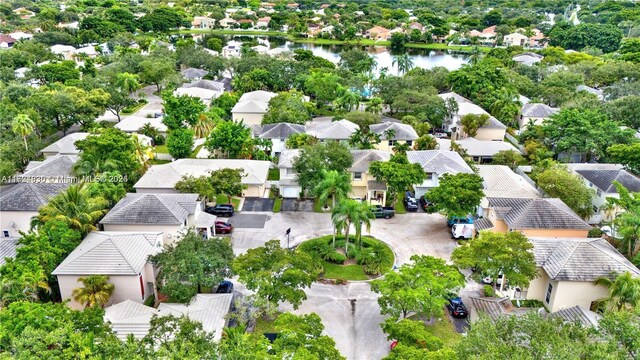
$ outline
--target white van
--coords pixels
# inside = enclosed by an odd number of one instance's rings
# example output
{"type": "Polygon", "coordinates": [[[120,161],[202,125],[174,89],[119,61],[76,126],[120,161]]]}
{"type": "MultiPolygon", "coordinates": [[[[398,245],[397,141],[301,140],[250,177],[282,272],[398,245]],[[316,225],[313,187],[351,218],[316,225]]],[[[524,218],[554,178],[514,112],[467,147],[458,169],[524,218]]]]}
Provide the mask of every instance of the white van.
{"type": "Polygon", "coordinates": [[[470,239],[474,237],[475,232],[475,228],[473,224],[453,224],[451,228],[451,230],[452,238],[457,239],[470,239]]]}

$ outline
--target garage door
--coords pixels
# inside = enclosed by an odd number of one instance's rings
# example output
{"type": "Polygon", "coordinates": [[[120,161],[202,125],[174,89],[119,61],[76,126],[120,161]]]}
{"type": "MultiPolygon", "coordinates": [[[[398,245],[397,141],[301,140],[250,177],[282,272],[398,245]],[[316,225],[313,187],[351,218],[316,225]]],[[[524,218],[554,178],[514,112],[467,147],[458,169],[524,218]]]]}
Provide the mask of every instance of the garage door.
{"type": "Polygon", "coordinates": [[[300,187],[283,187],[282,189],[281,187],[282,195],[285,198],[296,198],[298,197],[301,190],[300,187]]]}

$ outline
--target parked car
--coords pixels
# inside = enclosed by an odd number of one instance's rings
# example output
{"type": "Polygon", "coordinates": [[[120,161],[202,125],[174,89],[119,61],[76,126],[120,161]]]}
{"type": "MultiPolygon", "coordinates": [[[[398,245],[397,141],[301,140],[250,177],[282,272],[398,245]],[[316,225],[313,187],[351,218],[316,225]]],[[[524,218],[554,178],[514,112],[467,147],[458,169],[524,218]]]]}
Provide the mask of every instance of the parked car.
{"type": "Polygon", "coordinates": [[[213,215],[225,217],[229,217],[233,216],[234,212],[234,209],[232,204],[217,204],[217,205],[210,207],[205,208],[205,212],[206,212],[213,215]]]}
{"type": "Polygon", "coordinates": [[[470,215],[466,217],[464,217],[452,216],[447,219],[447,223],[449,227],[453,226],[455,224],[472,224],[474,223],[474,219],[470,215]]]}
{"type": "Polygon", "coordinates": [[[215,293],[222,294],[224,294],[233,293],[234,287],[233,283],[231,281],[223,280],[218,285],[215,293]]]}
{"type": "Polygon", "coordinates": [[[462,318],[463,318],[467,317],[468,313],[467,309],[462,300],[460,297],[454,297],[456,298],[452,298],[448,299],[447,308],[450,313],[453,317],[462,318]]]}
{"type": "Polygon", "coordinates": [[[434,206],[435,205],[425,198],[424,194],[420,199],[419,201],[421,206],[425,212],[429,213],[433,212],[434,206]]]}
{"type": "Polygon", "coordinates": [[[394,208],[390,207],[383,207],[380,205],[375,205],[371,207],[371,209],[376,219],[377,218],[383,218],[388,219],[394,216],[395,212],[394,208]]]}
{"type": "Polygon", "coordinates": [[[417,201],[411,192],[407,191],[406,190],[405,196],[403,200],[403,203],[405,207],[406,211],[412,212],[416,212],[418,209],[418,205],[417,201]]]}
{"type": "Polygon", "coordinates": [[[451,229],[452,238],[457,239],[470,239],[474,237],[475,233],[475,226],[472,224],[458,223],[460,224],[454,224],[451,229]]]}
{"type": "Polygon", "coordinates": [[[153,114],[154,118],[158,118],[164,116],[164,113],[160,112],[157,112],[153,114]]]}
{"type": "Polygon", "coordinates": [[[230,223],[222,221],[216,221],[215,224],[215,230],[216,234],[229,234],[233,231],[233,227],[230,223]]]}
{"type": "Polygon", "coordinates": [[[448,135],[446,133],[440,132],[434,132],[432,135],[433,137],[438,138],[448,138],[448,135]]]}

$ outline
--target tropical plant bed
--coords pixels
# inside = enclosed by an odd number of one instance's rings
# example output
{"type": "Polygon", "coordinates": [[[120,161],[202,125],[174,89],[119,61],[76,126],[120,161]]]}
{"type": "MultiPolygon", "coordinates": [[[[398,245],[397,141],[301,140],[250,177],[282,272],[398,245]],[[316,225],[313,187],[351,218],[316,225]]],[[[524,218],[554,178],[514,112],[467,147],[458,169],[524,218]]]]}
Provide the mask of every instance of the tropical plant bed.
{"type": "Polygon", "coordinates": [[[306,241],[298,246],[297,251],[305,252],[317,260],[323,269],[322,273],[319,278],[320,281],[328,279],[337,280],[338,284],[344,281],[368,280],[378,277],[392,269],[395,258],[392,250],[384,243],[370,236],[363,236],[361,247],[354,236],[350,236],[348,251],[345,251],[345,236],[336,236],[336,244],[334,248],[332,234],[306,241]]]}

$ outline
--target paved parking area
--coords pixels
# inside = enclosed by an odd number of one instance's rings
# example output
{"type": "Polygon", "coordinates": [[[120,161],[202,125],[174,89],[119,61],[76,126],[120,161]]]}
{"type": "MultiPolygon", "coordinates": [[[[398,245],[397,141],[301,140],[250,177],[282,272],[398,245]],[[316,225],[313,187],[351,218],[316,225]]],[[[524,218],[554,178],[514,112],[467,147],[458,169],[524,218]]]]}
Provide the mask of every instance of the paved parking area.
{"type": "Polygon", "coordinates": [[[273,210],[275,200],[274,199],[254,197],[245,197],[243,205],[241,211],[246,212],[268,212],[273,210]]]}
{"type": "Polygon", "coordinates": [[[314,200],[305,200],[291,199],[287,198],[282,201],[281,211],[292,212],[292,211],[313,212],[314,208],[314,200]]]}
{"type": "Polygon", "coordinates": [[[235,228],[241,228],[260,229],[264,228],[268,217],[268,215],[264,214],[240,214],[236,213],[232,218],[228,218],[228,222],[235,228]]]}

